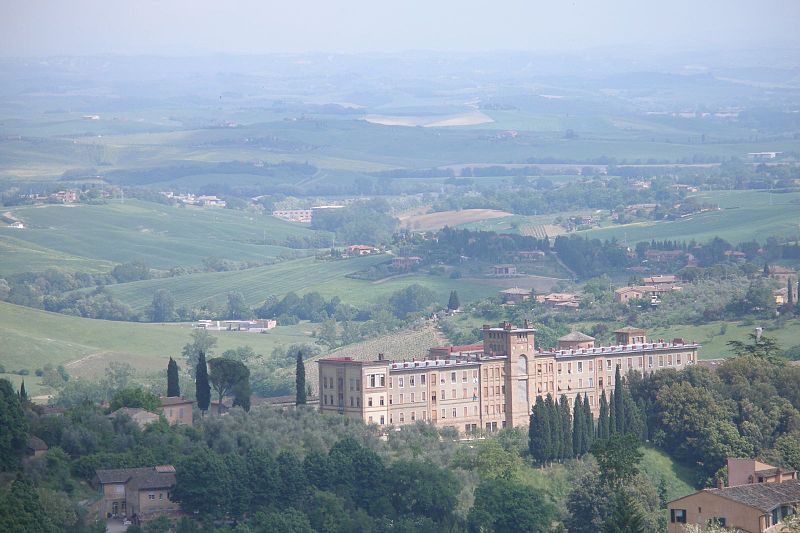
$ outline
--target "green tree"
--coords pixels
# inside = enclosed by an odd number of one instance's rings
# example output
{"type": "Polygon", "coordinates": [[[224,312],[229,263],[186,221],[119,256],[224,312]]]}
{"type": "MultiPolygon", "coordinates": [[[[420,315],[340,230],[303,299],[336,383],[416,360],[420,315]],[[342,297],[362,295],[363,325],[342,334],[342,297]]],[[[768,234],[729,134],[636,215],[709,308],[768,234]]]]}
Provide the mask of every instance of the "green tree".
{"type": "Polygon", "coordinates": [[[250,371],[242,362],[223,358],[213,358],[208,361],[209,370],[209,379],[211,384],[217,393],[220,406],[221,406],[224,398],[228,394],[241,383],[245,382],[249,382],[250,371]]]}
{"type": "Polygon", "coordinates": [[[238,383],[231,391],[234,397],[233,406],[242,408],[247,412],[249,412],[251,405],[252,388],[251,388],[249,378],[238,383]]]}
{"type": "Polygon", "coordinates": [[[568,399],[566,394],[562,394],[559,403],[559,408],[561,412],[562,436],[562,445],[563,459],[575,457],[574,449],[572,423],[573,419],[570,411],[568,399]]]}
{"type": "Polygon", "coordinates": [[[217,339],[204,329],[194,329],[191,334],[192,341],[183,346],[182,355],[186,360],[188,367],[194,376],[194,372],[197,367],[201,352],[206,357],[213,355],[213,350],[217,343],[217,339]]]}
{"type": "Polygon", "coordinates": [[[305,405],[307,401],[307,397],[305,373],[305,367],[303,359],[303,355],[301,351],[298,351],[296,357],[296,374],[295,378],[296,392],[296,405],[305,405]]]}
{"type": "Polygon", "coordinates": [[[23,404],[28,401],[28,397],[26,392],[24,379],[22,379],[19,391],[19,396],[20,400],[23,404]]]}
{"type": "Polygon", "coordinates": [[[583,414],[584,426],[584,434],[583,441],[585,448],[584,452],[588,452],[593,445],[595,439],[594,434],[595,436],[594,420],[589,403],[589,399],[587,394],[584,394],[582,414],[583,414]]]}
{"type": "Polygon", "coordinates": [[[458,310],[460,307],[460,301],[457,292],[454,290],[452,290],[449,297],[448,305],[448,309],[452,311],[458,310]]]}
{"type": "Polygon", "coordinates": [[[545,464],[551,457],[550,445],[552,441],[552,434],[550,424],[550,417],[545,405],[544,401],[541,396],[537,396],[530,420],[529,429],[529,450],[532,456],[541,464],[545,464]]]}
{"type": "Polygon", "coordinates": [[[609,436],[616,434],[617,422],[617,408],[616,395],[614,390],[611,390],[609,398],[609,436]]]}
{"type": "Polygon", "coordinates": [[[624,433],[628,430],[625,426],[626,417],[625,410],[625,392],[621,376],[620,365],[616,365],[615,378],[614,400],[615,408],[615,433],[624,433]]]}
{"type": "Polygon", "coordinates": [[[437,299],[435,293],[426,287],[419,284],[413,284],[405,288],[392,293],[389,299],[389,304],[397,318],[404,318],[410,314],[421,312],[427,310],[437,299]]]}
{"type": "Polygon", "coordinates": [[[159,397],[156,395],[139,387],[128,387],[117,391],[113,395],[110,404],[110,411],[115,411],[123,407],[134,408],[141,408],[151,412],[155,412],[160,408],[161,404],[159,397]]]}
{"type": "Polygon", "coordinates": [[[617,491],[613,499],[612,504],[611,514],[603,523],[601,529],[601,533],[646,533],[644,514],[635,500],[622,491],[617,491]]]}
{"type": "Polygon", "coordinates": [[[245,303],[243,295],[239,292],[229,292],[227,296],[227,305],[225,314],[228,319],[233,320],[248,320],[253,318],[254,314],[251,308],[245,303]]]}
{"type": "Polygon", "coordinates": [[[47,515],[34,486],[27,480],[17,479],[6,489],[0,490],[0,531],[34,533],[49,533],[57,531],[47,515]]]}
{"type": "Polygon", "coordinates": [[[551,532],[551,525],[556,516],[555,510],[551,504],[545,500],[541,493],[513,479],[494,478],[483,480],[475,490],[475,502],[468,516],[469,529],[473,532],[499,533],[503,532],[520,531],[535,533],[551,532]]]}
{"type": "Polygon", "coordinates": [[[728,341],[727,344],[736,356],[750,356],[771,361],[776,361],[782,350],[775,338],[753,332],[748,334],[749,343],[737,340],[728,341]]]}
{"type": "Polygon", "coordinates": [[[170,357],[167,369],[167,397],[180,397],[179,370],[176,361],[170,357]]]}
{"type": "Polygon", "coordinates": [[[165,289],[159,289],[154,292],[151,305],[149,312],[150,316],[152,322],[170,322],[174,320],[176,315],[175,310],[175,302],[171,292],[165,289]]]}
{"type": "Polygon", "coordinates": [[[197,406],[204,414],[207,411],[210,403],[210,387],[208,375],[208,371],[205,354],[202,350],[199,354],[199,358],[196,367],[195,376],[196,394],[197,406]]]}
{"type": "MultiPolygon", "coordinates": [[[[190,514],[195,513],[201,516],[208,516],[220,519],[228,514],[232,489],[229,472],[222,457],[215,452],[205,447],[197,447],[193,453],[179,460],[176,465],[176,481],[172,494],[172,500],[180,503],[182,510],[190,514]]],[[[235,481],[240,484],[240,479],[235,481]]]]}
{"type": "Polygon", "coordinates": [[[607,439],[610,435],[609,422],[609,408],[605,393],[602,389],[600,397],[599,415],[598,419],[597,438],[601,440],[607,439]]]}
{"type": "Polygon", "coordinates": [[[585,453],[586,447],[584,440],[586,433],[585,423],[581,407],[580,396],[578,394],[573,405],[573,423],[574,425],[572,435],[572,449],[574,457],[580,457],[585,453]]]}
{"type": "Polygon", "coordinates": [[[449,471],[430,463],[400,460],[392,464],[388,472],[387,479],[392,480],[389,484],[389,498],[398,516],[418,515],[428,517],[438,522],[448,519],[452,516],[458,502],[458,497],[461,487],[455,476],[449,471]]]}
{"type": "Polygon", "coordinates": [[[522,461],[519,455],[516,451],[510,451],[504,448],[497,439],[488,439],[480,443],[475,457],[474,466],[482,478],[509,477],[514,477],[518,472],[522,465],[522,461]]]}
{"type": "Polygon", "coordinates": [[[28,426],[19,397],[8,380],[0,378],[0,471],[8,471],[17,469],[26,449],[28,438],[27,432],[28,426]]]}
{"type": "Polygon", "coordinates": [[[563,441],[562,424],[560,416],[560,410],[554,401],[552,396],[549,392],[545,399],[545,407],[547,411],[551,430],[549,447],[550,451],[550,460],[559,460],[563,458],[563,441]]]}
{"type": "Polygon", "coordinates": [[[794,302],[794,285],[793,281],[791,278],[787,279],[787,304],[789,307],[793,306],[794,302]]]}
{"type": "Polygon", "coordinates": [[[607,440],[595,442],[591,451],[597,460],[601,474],[600,479],[603,484],[616,490],[621,488],[626,482],[638,474],[638,466],[643,456],[639,448],[638,439],[633,435],[614,434],[607,440]]]}
{"type": "Polygon", "coordinates": [[[307,515],[301,511],[291,507],[283,508],[279,511],[258,511],[253,517],[251,524],[259,533],[314,533],[310,522],[307,515]]]}

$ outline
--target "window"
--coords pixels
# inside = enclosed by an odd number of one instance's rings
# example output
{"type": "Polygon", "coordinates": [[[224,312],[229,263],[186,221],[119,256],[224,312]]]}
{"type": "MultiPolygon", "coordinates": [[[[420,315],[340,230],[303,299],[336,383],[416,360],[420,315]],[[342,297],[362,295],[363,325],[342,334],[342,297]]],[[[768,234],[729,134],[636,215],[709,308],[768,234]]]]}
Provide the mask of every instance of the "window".
{"type": "Polygon", "coordinates": [[[462,391],[462,398],[466,399],[468,396],[467,388],[463,388],[462,391]]]}
{"type": "Polygon", "coordinates": [[[149,495],[148,493],[148,499],[151,500],[155,500],[155,495],[154,493],[150,493],[149,495]]]}
{"type": "Polygon", "coordinates": [[[593,381],[594,381],[592,377],[589,377],[588,380],[588,385],[591,389],[594,385],[593,381]]]}
{"type": "Polygon", "coordinates": [[[373,418],[374,417],[370,416],[368,418],[368,423],[371,424],[373,423],[373,418]]]}
{"type": "Polygon", "coordinates": [[[379,398],[379,404],[380,406],[384,406],[384,398],[385,397],[381,396],[379,398]]]}
{"type": "Polygon", "coordinates": [[[465,405],[465,407],[463,407],[463,416],[466,417],[468,416],[468,409],[465,405]]]}
{"type": "Polygon", "coordinates": [[[393,388],[393,379],[391,376],[389,379],[389,387],[390,389],[393,388]]]}
{"type": "Polygon", "coordinates": [[[777,524],[780,520],[780,509],[781,508],[777,507],[772,510],[772,522],[773,524],[777,524]]]}
{"type": "Polygon", "coordinates": [[[413,392],[412,391],[410,399],[411,403],[414,403],[415,401],[415,393],[413,392]]]}
{"type": "Polygon", "coordinates": [[[385,379],[385,374],[380,374],[380,385],[381,387],[385,387],[386,386],[385,379]]]}
{"type": "Polygon", "coordinates": [[[393,396],[391,393],[388,397],[389,405],[393,405],[393,396]]]}
{"type": "Polygon", "coordinates": [[[562,373],[562,364],[560,363],[558,363],[557,367],[557,371],[559,375],[562,373]]]}
{"type": "Polygon", "coordinates": [[[457,417],[457,410],[456,408],[452,408],[452,417],[455,418],[457,417]]]}
{"type": "Polygon", "coordinates": [[[371,407],[373,406],[373,399],[370,395],[370,397],[368,397],[368,406],[371,407]]]}
{"type": "Polygon", "coordinates": [[[664,359],[663,355],[659,355],[658,359],[659,367],[663,367],[664,365],[664,359]]]}
{"type": "Polygon", "coordinates": [[[404,379],[403,377],[399,377],[398,380],[398,387],[400,388],[404,388],[404,379]]]}
{"type": "Polygon", "coordinates": [[[612,361],[611,359],[607,359],[606,362],[606,366],[607,370],[611,370],[612,366],[612,361]]]}
{"type": "Polygon", "coordinates": [[[354,407],[354,397],[352,396],[349,397],[350,403],[350,407],[354,407]]]}
{"type": "Polygon", "coordinates": [[[371,387],[375,387],[376,385],[376,375],[374,374],[370,374],[369,377],[369,386],[371,387]]]}
{"type": "Polygon", "coordinates": [[[483,396],[486,397],[488,397],[489,393],[488,392],[488,387],[486,386],[484,386],[483,396]]]}
{"type": "Polygon", "coordinates": [[[399,396],[399,403],[402,404],[404,403],[404,395],[402,392],[399,396]]]}
{"type": "Polygon", "coordinates": [[[414,387],[415,385],[415,377],[416,376],[413,375],[409,376],[409,385],[410,387],[414,387]]]}
{"type": "Polygon", "coordinates": [[[447,399],[446,398],[445,390],[441,390],[441,399],[443,400],[447,399]]]}
{"type": "Polygon", "coordinates": [[[159,493],[159,500],[163,500],[163,493],[159,493]]]}
{"type": "MultiPolygon", "coordinates": [[[[716,525],[720,527],[726,527],[726,518],[724,517],[714,517],[710,519],[709,518],[708,525],[716,525]]],[[[775,511],[773,511],[773,518],[775,515],[775,511]]]]}
{"type": "Polygon", "coordinates": [[[457,379],[456,376],[456,372],[451,372],[451,383],[455,383],[457,379]]]}
{"type": "Polygon", "coordinates": [[[424,374],[420,376],[420,383],[421,385],[425,385],[426,383],[426,377],[424,374]]]}
{"type": "Polygon", "coordinates": [[[416,419],[416,413],[417,412],[413,411],[411,413],[411,421],[415,421],[416,419]]]}
{"type": "Polygon", "coordinates": [[[500,386],[498,385],[499,386],[495,386],[495,395],[500,395],[500,386]]]}
{"type": "Polygon", "coordinates": [[[457,389],[453,388],[452,390],[451,388],[451,398],[453,399],[457,399],[457,389]]]}
{"type": "Polygon", "coordinates": [[[446,411],[445,409],[441,409],[441,418],[444,419],[446,418],[446,411]]]}
{"type": "Polygon", "coordinates": [[[686,509],[670,509],[670,523],[686,523],[686,509]]]}
{"type": "Polygon", "coordinates": [[[589,372],[593,372],[593,361],[589,361],[588,364],[588,370],[589,372]]]}
{"type": "Polygon", "coordinates": [[[384,425],[385,423],[385,419],[384,415],[381,415],[380,418],[380,425],[384,425]]]}
{"type": "Polygon", "coordinates": [[[427,418],[427,411],[423,411],[422,414],[422,419],[424,422],[427,418]]]}
{"type": "Polygon", "coordinates": [[[523,375],[527,375],[528,373],[528,361],[526,356],[524,355],[520,355],[519,358],[518,363],[518,367],[519,373],[523,375]]]}
{"type": "Polygon", "coordinates": [[[462,372],[462,382],[466,383],[468,380],[467,371],[465,370],[463,371],[462,372]]]}
{"type": "Polygon", "coordinates": [[[581,362],[577,362],[577,371],[578,373],[582,373],[583,371],[583,363],[581,362]]]}
{"type": "Polygon", "coordinates": [[[358,378],[356,380],[356,391],[360,391],[361,389],[361,380],[362,379],[358,378]]]}
{"type": "Polygon", "coordinates": [[[400,412],[399,417],[399,421],[401,424],[404,423],[404,413],[402,412],[400,412]]]}

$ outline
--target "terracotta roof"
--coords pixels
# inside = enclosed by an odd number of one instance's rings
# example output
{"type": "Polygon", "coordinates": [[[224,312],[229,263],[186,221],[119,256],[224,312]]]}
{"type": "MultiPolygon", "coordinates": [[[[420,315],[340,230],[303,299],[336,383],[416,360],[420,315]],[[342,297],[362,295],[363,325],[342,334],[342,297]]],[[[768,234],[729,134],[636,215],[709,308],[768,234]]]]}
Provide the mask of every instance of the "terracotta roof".
{"type": "Polygon", "coordinates": [[[614,331],[614,333],[633,333],[631,334],[639,333],[643,333],[647,332],[643,329],[629,326],[628,326],[621,328],[614,331]]]}
{"type": "Polygon", "coordinates": [[[574,331],[570,333],[559,338],[558,341],[578,341],[582,342],[589,341],[593,341],[596,339],[581,332],[574,331]]]}
{"type": "Polygon", "coordinates": [[[28,443],[28,448],[35,451],[43,451],[48,450],[48,446],[41,438],[34,436],[30,436],[28,443]]]}
{"type": "Polygon", "coordinates": [[[769,512],[777,506],[800,502],[800,480],[791,480],[780,483],[760,483],[736,486],[719,489],[706,489],[712,494],[756,508],[764,512],[769,512]]]}
{"type": "Polygon", "coordinates": [[[160,398],[162,406],[184,404],[188,403],[193,404],[195,400],[191,400],[181,396],[182,397],[162,397],[160,398]]]}
{"type": "Polygon", "coordinates": [[[126,483],[130,482],[130,488],[134,490],[171,487],[175,482],[175,469],[170,465],[161,465],[163,466],[136,468],[97,470],[96,475],[101,484],[118,483],[126,483]]]}

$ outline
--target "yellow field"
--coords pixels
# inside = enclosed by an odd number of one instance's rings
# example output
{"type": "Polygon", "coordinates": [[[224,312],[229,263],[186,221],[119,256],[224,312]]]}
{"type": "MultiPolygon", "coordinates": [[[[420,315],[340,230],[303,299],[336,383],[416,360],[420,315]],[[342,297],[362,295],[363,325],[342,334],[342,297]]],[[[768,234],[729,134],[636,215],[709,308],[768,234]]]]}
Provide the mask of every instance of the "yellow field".
{"type": "Polygon", "coordinates": [[[405,228],[416,230],[424,231],[441,229],[445,226],[456,226],[462,224],[512,216],[508,212],[490,209],[467,209],[458,211],[446,211],[400,217],[401,225],[405,228]]]}

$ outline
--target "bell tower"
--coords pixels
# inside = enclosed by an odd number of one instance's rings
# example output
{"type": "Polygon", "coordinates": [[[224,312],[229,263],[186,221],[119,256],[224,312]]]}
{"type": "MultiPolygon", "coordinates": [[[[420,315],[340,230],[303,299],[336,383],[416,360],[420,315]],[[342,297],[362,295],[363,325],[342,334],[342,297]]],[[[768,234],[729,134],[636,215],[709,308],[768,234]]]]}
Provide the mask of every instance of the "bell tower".
{"type": "Polygon", "coordinates": [[[496,328],[484,324],[483,331],[485,356],[504,356],[504,384],[505,388],[506,424],[512,426],[527,425],[535,396],[533,385],[534,360],[534,335],[535,331],[526,320],[523,327],[519,328],[508,322],[502,322],[496,328]]]}

